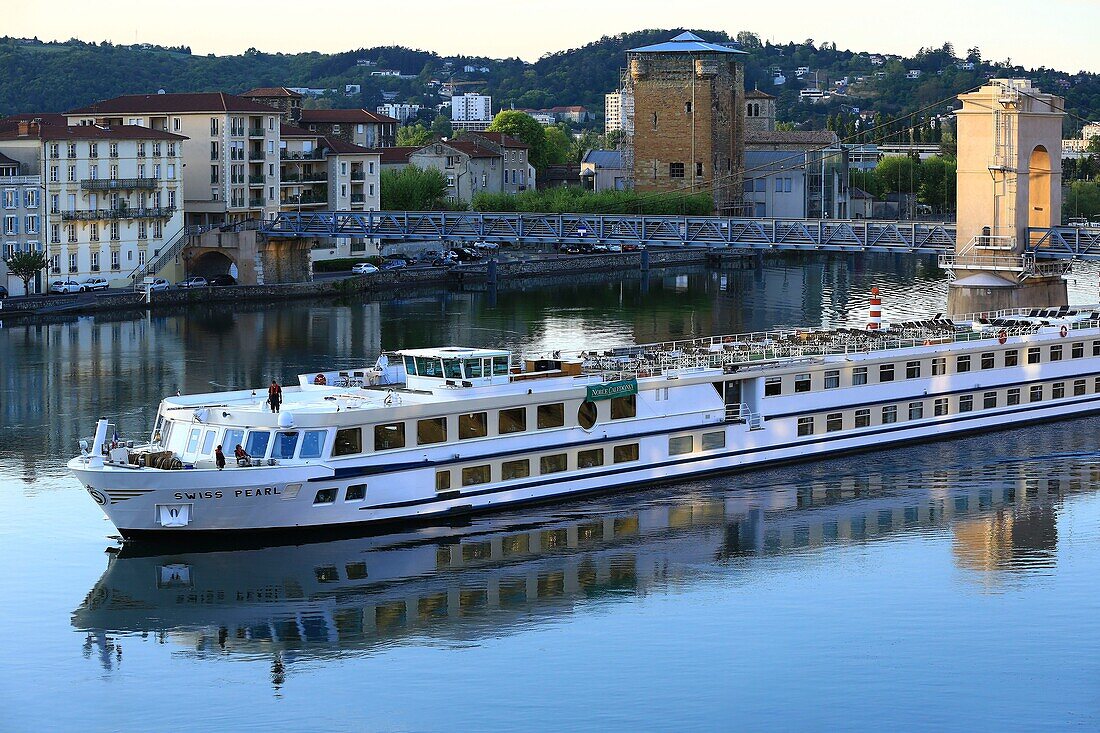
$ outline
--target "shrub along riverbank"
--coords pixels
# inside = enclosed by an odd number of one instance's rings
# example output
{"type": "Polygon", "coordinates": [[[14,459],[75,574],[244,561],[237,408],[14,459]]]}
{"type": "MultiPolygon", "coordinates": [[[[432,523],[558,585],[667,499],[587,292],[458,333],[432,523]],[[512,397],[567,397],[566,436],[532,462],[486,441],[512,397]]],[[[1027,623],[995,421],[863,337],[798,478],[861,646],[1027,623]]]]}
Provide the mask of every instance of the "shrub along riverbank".
{"type": "Polygon", "coordinates": [[[608,190],[595,193],[589,192],[580,187],[557,187],[544,190],[529,190],[516,194],[494,193],[478,193],[473,200],[473,210],[485,212],[533,212],[556,213],[663,215],[687,215],[704,216],[714,214],[714,202],[711,193],[640,193],[633,191],[608,190]]]}

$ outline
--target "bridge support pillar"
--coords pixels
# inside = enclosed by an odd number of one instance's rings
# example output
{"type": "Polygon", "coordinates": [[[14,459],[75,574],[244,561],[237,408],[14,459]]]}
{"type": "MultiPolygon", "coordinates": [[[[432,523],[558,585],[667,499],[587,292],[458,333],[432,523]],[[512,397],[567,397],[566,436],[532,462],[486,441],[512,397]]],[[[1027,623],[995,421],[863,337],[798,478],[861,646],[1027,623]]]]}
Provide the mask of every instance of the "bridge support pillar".
{"type": "Polygon", "coordinates": [[[1061,211],[1061,145],[1064,99],[1040,91],[1026,79],[993,79],[979,89],[959,96],[962,106],[956,113],[958,149],[956,253],[941,257],[941,265],[953,275],[948,297],[948,313],[971,313],[1013,308],[1029,308],[1065,305],[1069,300],[1066,283],[1051,263],[1037,262],[1029,247],[1029,227],[1048,228],[1059,224],[1061,211]]]}
{"type": "Polygon", "coordinates": [[[984,272],[978,272],[955,280],[949,285],[947,311],[951,314],[976,313],[1019,308],[1043,308],[1068,304],[1068,291],[1066,281],[1060,277],[1033,277],[1020,282],[984,272]]]}

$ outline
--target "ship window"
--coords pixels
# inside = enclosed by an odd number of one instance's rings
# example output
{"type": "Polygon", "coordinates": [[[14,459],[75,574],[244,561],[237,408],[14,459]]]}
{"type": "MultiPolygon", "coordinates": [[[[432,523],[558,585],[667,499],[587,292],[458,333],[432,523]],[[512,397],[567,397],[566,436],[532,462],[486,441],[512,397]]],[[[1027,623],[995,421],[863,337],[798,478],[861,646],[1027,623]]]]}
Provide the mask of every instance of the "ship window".
{"type": "Polygon", "coordinates": [[[1050,346],[1050,361],[1057,361],[1062,360],[1063,350],[1061,345],[1050,346]]]}
{"type": "Polygon", "coordinates": [[[436,377],[437,378],[442,377],[443,373],[441,360],[436,358],[422,357],[415,357],[416,361],[416,372],[418,376],[436,377]]]}
{"type": "Polygon", "coordinates": [[[959,397],[958,411],[961,413],[973,411],[973,395],[963,395],[959,397]]]}
{"type": "Polygon", "coordinates": [[[462,361],[458,359],[445,359],[443,362],[444,375],[449,379],[462,379],[462,361]]]}
{"type": "Polygon", "coordinates": [[[1071,349],[1071,358],[1077,359],[1078,358],[1082,358],[1084,355],[1084,346],[1083,342],[1080,342],[1072,344],[1071,349]]]}
{"type": "Polygon", "coordinates": [[[843,413],[831,413],[826,416],[826,432],[835,432],[843,429],[843,413]]]}
{"type": "Polygon", "coordinates": [[[797,424],[797,434],[800,436],[806,436],[814,434],[814,417],[803,417],[798,419],[797,424]]]}
{"type": "Polygon", "coordinates": [[[497,376],[509,375],[509,370],[508,357],[504,356],[495,356],[493,359],[493,374],[497,376]]]}
{"type": "Polygon", "coordinates": [[[477,466],[467,467],[462,469],[462,485],[467,486],[488,483],[491,481],[491,465],[481,465],[477,466]]]}
{"type": "Polygon", "coordinates": [[[908,420],[918,420],[924,418],[924,406],[923,402],[912,402],[908,404],[908,420]]]}
{"type": "Polygon", "coordinates": [[[383,450],[403,448],[405,445],[405,426],[403,422],[379,425],[374,427],[374,436],[375,450],[383,450]]]}
{"type": "Polygon", "coordinates": [[[889,382],[894,380],[894,364],[883,364],[879,366],[879,382],[889,382]]]}
{"type": "Polygon", "coordinates": [[[199,439],[201,432],[201,428],[195,428],[191,430],[188,440],[186,451],[188,453],[193,453],[197,450],[199,439]]]}
{"type": "Polygon", "coordinates": [[[1018,350],[1008,350],[1004,352],[1004,363],[1005,367],[1017,366],[1018,362],[1019,354],[1018,350]]]}
{"type": "Polygon", "coordinates": [[[467,379],[480,378],[483,376],[482,371],[482,364],[481,359],[467,359],[464,361],[465,367],[465,374],[467,379]]]}
{"type": "Polygon", "coordinates": [[[502,480],[510,480],[522,478],[526,478],[530,476],[530,463],[529,459],[519,459],[521,460],[506,461],[501,464],[502,480]]]}
{"type": "Polygon", "coordinates": [[[526,430],[526,408],[520,407],[500,410],[498,416],[498,434],[504,434],[523,432],[526,430]]]}
{"type": "Polygon", "coordinates": [[[537,406],[537,429],[543,429],[559,427],[564,425],[564,403],[553,403],[537,406]]]}
{"type": "Polygon", "coordinates": [[[938,417],[946,415],[949,413],[949,402],[948,398],[937,398],[934,403],[934,415],[938,417]]]}
{"type": "Polygon", "coordinates": [[[614,463],[622,463],[635,461],[639,459],[639,443],[633,443],[615,446],[613,450],[613,457],[614,463]]]}
{"type": "Polygon", "coordinates": [[[595,424],[597,420],[597,407],[595,403],[590,401],[583,401],[578,410],[578,422],[581,427],[586,430],[590,430],[595,424]]]}
{"type": "Polygon", "coordinates": [[[246,452],[253,458],[261,458],[265,457],[270,439],[270,433],[266,431],[249,431],[245,448],[246,452]]]}
{"type": "Polygon", "coordinates": [[[854,420],[854,427],[859,428],[869,427],[870,423],[870,409],[859,409],[855,411],[854,420]]]}
{"type": "Polygon", "coordinates": [[[1057,382],[1052,384],[1052,399],[1057,399],[1064,398],[1065,394],[1065,382],[1057,382]]]}
{"type": "Polygon", "coordinates": [[[675,436],[669,438],[669,455],[679,455],[692,452],[693,448],[693,436],[689,435],[683,436],[675,436]]]}
{"type": "Polygon", "coordinates": [[[366,484],[357,484],[348,486],[345,493],[345,501],[359,501],[365,499],[366,491],[366,484]]]}
{"type": "Polygon", "coordinates": [[[459,439],[468,439],[484,437],[487,435],[487,412],[477,412],[475,413],[460,414],[458,419],[459,435],[459,439]]]}
{"type": "Polygon", "coordinates": [[[1030,388],[1030,396],[1029,398],[1030,402],[1037,402],[1043,399],[1043,385],[1037,385],[1030,388]]]}
{"type": "Polygon", "coordinates": [[[997,407],[997,392],[986,392],[983,396],[983,409],[992,409],[997,407]]]}
{"type": "Polygon", "coordinates": [[[1084,379],[1074,380],[1073,387],[1073,392],[1074,396],[1080,396],[1086,394],[1086,382],[1084,379]]]}
{"type": "Polygon", "coordinates": [[[564,453],[559,454],[554,454],[540,457],[540,474],[548,474],[566,471],[568,456],[564,453]]]}
{"type": "Polygon", "coordinates": [[[1030,347],[1027,352],[1027,364],[1036,364],[1040,363],[1040,349],[1037,347],[1030,347]]]}
{"type": "Polygon", "coordinates": [[[882,408],[882,418],[881,422],[884,424],[895,423],[897,422],[897,407],[892,405],[890,406],[886,406],[882,408]]]}
{"type": "Polygon", "coordinates": [[[1020,404],[1021,394],[1021,390],[1018,388],[1010,388],[1007,392],[1006,404],[1011,406],[1020,404]]]}
{"type": "Polygon", "coordinates": [[[407,375],[416,375],[415,359],[410,356],[406,356],[403,358],[404,362],[404,367],[407,375]]]}
{"type": "Polygon", "coordinates": [[[216,431],[212,430],[208,430],[205,434],[202,447],[201,454],[208,455],[212,452],[216,431]]]}
{"type": "MultiPolygon", "coordinates": [[[[447,419],[444,417],[431,418],[421,419],[417,421],[417,445],[425,445],[447,442],[447,419]]],[[[378,429],[376,427],[376,443],[377,441],[378,429]]]]}
{"type": "Polygon", "coordinates": [[[239,445],[243,444],[244,430],[230,428],[225,430],[222,438],[223,450],[226,454],[232,451],[239,445]]]}
{"type": "Polygon", "coordinates": [[[272,458],[285,459],[289,459],[293,458],[300,434],[296,431],[289,431],[285,432],[276,432],[275,439],[272,451],[272,458]]]}
{"type": "Polygon", "coordinates": [[[853,369],[852,378],[852,382],[853,386],[866,385],[868,382],[868,371],[867,367],[857,367],[853,369]]]}
{"type": "Polygon", "coordinates": [[[604,465],[604,452],[602,448],[592,449],[579,451],[577,455],[577,465],[578,469],[592,468],[604,465]]]}
{"type": "Polygon", "coordinates": [[[637,416],[636,395],[629,395],[625,396],[612,398],[611,403],[611,420],[632,418],[637,416]]]}
{"type": "Polygon", "coordinates": [[[327,488],[318,490],[315,496],[314,505],[331,504],[335,502],[337,493],[337,488],[327,488]]]}
{"type": "Polygon", "coordinates": [[[830,389],[839,388],[840,384],[840,374],[839,370],[829,370],[824,373],[824,389],[830,389]]]}
{"type": "Polygon", "coordinates": [[[971,362],[970,355],[956,357],[956,373],[964,373],[970,371],[971,362]]]}
{"type": "Polygon", "coordinates": [[[327,432],[323,430],[309,430],[304,433],[301,448],[299,454],[299,458],[319,458],[322,454],[323,449],[327,432]]]}
{"type": "Polygon", "coordinates": [[[447,470],[436,471],[435,482],[435,487],[437,492],[448,491],[451,487],[451,472],[447,470]]]}
{"type": "Polygon", "coordinates": [[[337,431],[333,449],[333,456],[357,454],[363,452],[362,441],[362,430],[358,427],[341,429],[337,431]]]}
{"type": "Polygon", "coordinates": [[[765,379],[764,396],[779,396],[782,392],[782,377],[769,377],[765,379]]]}
{"type": "Polygon", "coordinates": [[[981,353],[981,369],[985,370],[988,369],[993,369],[995,366],[995,355],[991,352],[981,353]]]}
{"type": "Polygon", "coordinates": [[[1100,341],[1092,341],[1092,352],[1093,356],[1100,356],[1100,341]]]}
{"type": "Polygon", "coordinates": [[[800,393],[809,392],[811,389],[811,375],[807,373],[796,374],[794,380],[794,389],[795,393],[800,393]]]}
{"type": "Polygon", "coordinates": [[[705,451],[710,450],[714,450],[724,448],[726,443],[726,436],[725,431],[717,431],[702,434],[701,439],[701,449],[705,451]]]}
{"type": "Polygon", "coordinates": [[[913,379],[921,377],[921,365],[920,361],[910,361],[906,363],[906,379],[913,379]]]}
{"type": "Polygon", "coordinates": [[[1094,392],[1100,394],[1100,377],[1096,377],[1094,381],[1094,392]]]}
{"type": "Polygon", "coordinates": [[[938,376],[946,374],[946,357],[933,357],[931,365],[931,372],[932,376],[938,376]]]}

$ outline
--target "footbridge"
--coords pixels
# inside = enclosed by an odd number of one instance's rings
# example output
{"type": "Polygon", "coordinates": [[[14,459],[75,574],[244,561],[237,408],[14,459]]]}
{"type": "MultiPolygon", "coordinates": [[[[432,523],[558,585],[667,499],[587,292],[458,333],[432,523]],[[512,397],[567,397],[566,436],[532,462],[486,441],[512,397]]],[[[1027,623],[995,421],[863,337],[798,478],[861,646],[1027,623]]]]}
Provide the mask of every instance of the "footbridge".
{"type": "Polygon", "coordinates": [[[683,216],[565,214],[469,212],[331,211],[327,212],[285,212],[264,223],[260,231],[270,237],[358,237],[393,242],[417,241],[490,242],[501,244],[635,244],[692,247],[838,252],[898,252],[940,255],[955,251],[955,225],[947,223],[864,220],[772,219],[683,216]]]}

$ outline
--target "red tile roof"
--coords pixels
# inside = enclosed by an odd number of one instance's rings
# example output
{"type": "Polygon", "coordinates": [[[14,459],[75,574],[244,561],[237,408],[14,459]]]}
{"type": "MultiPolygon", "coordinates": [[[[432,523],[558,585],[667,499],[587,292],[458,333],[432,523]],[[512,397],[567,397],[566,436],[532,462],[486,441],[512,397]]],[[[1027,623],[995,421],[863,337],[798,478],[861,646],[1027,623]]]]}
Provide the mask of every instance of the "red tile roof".
{"type": "Polygon", "coordinates": [[[302,95],[285,87],[259,87],[241,93],[239,96],[252,98],[257,97],[269,98],[272,97],[281,97],[302,99],[302,95]]]}
{"type": "Polygon", "coordinates": [[[61,113],[17,113],[0,119],[0,124],[12,122],[38,120],[45,124],[67,124],[67,117],[61,113]]]}
{"type": "Polygon", "coordinates": [[[450,140],[440,143],[464,153],[472,158],[484,158],[499,157],[502,155],[497,151],[496,146],[488,146],[470,137],[450,140]]]}
{"type": "Polygon", "coordinates": [[[382,165],[393,164],[407,164],[411,153],[422,148],[414,146],[399,146],[397,147],[387,147],[370,149],[370,152],[375,153],[380,155],[380,162],[382,165]]]}
{"type": "Polygon", "coordinates": [[[280,136],[283,138],[294,137],[292,138],[307,137],[314,138],[318,137],[318,133],[301,127],[289,124],[284,122],[280,124],[280,136]]]}
{"type": "Polygon", "coordinates": [[[324,145],[334,152],[340,154],[349,154],[376,153],[376,151],[368,148],[347,142],[337,137],[331,136],[322,136],[320,139],[324,145]]]}
{"type": "Polygon", "coordinates": [[[775,97],[771,95],[757,89],[756,89],[746,91],[745,96],[746,99],[775,99],[775,97]]]}
{"type": "Polygon", "coordinates": [[[93,115],[134,113],[139,114],[201,112],[252,112],[272,114],[271,107],[244,97],[218,92],[125,95],[101,101],[67,112],[68,115],[93,115]]]}
{"type": "Polygon", "coordinates": [[[316,123],[364,123],[368,122],[379,123],[397,123],[398,119],[364,109],[302,109],[300,120],[303,124],[316,123]]]}
{"type": "MultiPolygon", "coordinates": [[[[187,140],[186,136],[134,125],[110,126],[86,125],[30,124],[29,137],[44,140],[86,139],[127,140],[187,140]]],[[[5,119],[0,125],[0,140],[12,140],[21,138],[18,122],[7,124],[5,119]]]]}

